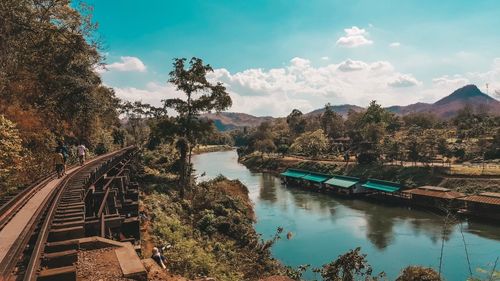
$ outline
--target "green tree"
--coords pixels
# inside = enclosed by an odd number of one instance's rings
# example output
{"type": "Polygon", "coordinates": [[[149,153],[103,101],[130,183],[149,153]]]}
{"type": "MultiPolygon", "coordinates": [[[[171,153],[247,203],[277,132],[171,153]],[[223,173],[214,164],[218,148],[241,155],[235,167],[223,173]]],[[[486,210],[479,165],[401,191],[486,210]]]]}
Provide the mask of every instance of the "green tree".
{"type": "Polygon", "coordinates": [[[403,120],[406,127],[409,128],[413,126],[417,126],[423,129],[429,129],[435,127],[437,123],[438,123],[437,118],[434,114],[425,112],[420,112],[422,113],[411,113],[404,116],[403,115],[403,120]]]}
{"type": "Polygon", "coordinates": [[[272,140],[273,139],[263,139],[261,140],[257,140],[254,144],[255,150],[260,151],[261,153],[262,158],[265,152],[266,153],[268,154],[277,150],[276,146],[272,140]]]}
{"type": "Polygon", "coordinates": [[[277,151],[283,158],[285,155],[288,151],[290,147],[286,144],[281,144],[277,147],[277,151]]]}
{"type": "Polygon", "coordinates": [[[407,155],[407,159],[415,164],[422,159],[422,154],[424,150],[424,146],[421,140],[422,140],[422,129],[418,127],[411,127],[406,136],[404,142],[407,155]]]}
{"type": "MultiPolygon", "coordinates": [[[[99,137],[111,133],[113,128],[119,126],[117,108],[119,102],[112,89],[104,86],[96,69],[104,63],[104,57],[101,56],[99,39],[96,32],[97,24],[92,21],[92,8],[85,5],[76,5],[68,0],[5,0],[0,2],[0,113],[16,124],[25,146],[33,159],[32,166],[27,173],[34,171],[41,173],[47,172],[51,167],[46,159],[48,154],[52,152],[53,139],[64,139],[69,142],[84,141],[91,149],[100,142],[99,137]]],[[[27,174],[24,178],[30,180],[31,176],[27,174]]]]}
{"type": "MultiPolygon", "coordinates": [[[[177,89],[185,94],[186,99],[176,98],[164,100],[165,108],[171,108],[175,110],[178,115],[175,119],[178,130],[178,135],[186,138],[188,145],[187,161],[183,161],[187,166],[187,174],[191,176],[191,162],[192,150],[197,143],[213,129],[210,122],[200,119],[199,115],[204,112],[214,111],[219,112],[228,108],[232,105],[232,101],[224,86],[220,82],[214,83],[210,82],[207,78],[207,74],[214,71],[210,65],[205,65],[201,59],[193,57],[186,66],[187,59],[183,58],[175,58],[173,64],[174,68],[170,73],[169,83],[175,85],[177,89]]],[[[183,183],[190,185],[190,176],[188,176],[183,183]]]]}
{"type": "Polygon", "coordinates": [[[320,129],[313,132],[307,132],[303,134],[296,138],[292,145],[290,146],[290,150],[296,153],[301,153],[315,158],[322,153],[328,148],[329,143],[322,129],[320,129]]]}
{"type": "Polygon", "coordinates": [[[392,161],[397,160],[401,160],[402,153],[403,147],[400,141],[397,140],[391,137],[386,136],[384,139],[383,144],[383,149],[385,156],[386,160],[392,161]]]}
{"type": "Polygon", "coordinates": [[[325,281],[348,281],[361,280],[360,278],[367,280],[376,280],[382,277],[386,275],[382,272],[376,276],[372,276],[373,270],[371,266],[368,262],[366,258],[366,254],[362,254],[359,247],[340,256],[335,260],[328,264],[323,265],[321,275],[325,281]]]}
{"type": "Polygon", "coordinates": [[[329,103],[325,105],[324,111],[320,117],[321,126],[326,135],[330,138],[336,138],[344,136],[344,124],[342,116],[333,111],[333,107],[329,103]]]}
{"type": "Polygon", "coordinates": [[[396,281],[440,281],[442,280],[439,275],[440,274],[431,268],[427,268],[419,266],[407,266],[397,278],[396,281]]]}
{"type": "Polygon", "coordinates": [[[295,136],[299,135],[305,132],[307,124],[307,122],[303,115],[301,111],[297,109],[293,109],[291,113],[287,116],[286,120],[289,127],[291,133],[295,136]]]}
{"type": "Polygon", "coordinates": [[[118,128],[114,128],[112,134],[113,139],[113,143],[118,145],[123,148],[125,144],[125,131],[122,129],[118,128]]]}
{"type": "Polygon", "coordinates": [[[272,152],[276,150],[276,146],[273,141],[274,135],[272,131],[272,127],[271,123],[266,121],[261,123],[256,129],[254,133],[252,134],[250,142],[250,149],[253,151],[259,151],[263,154],[272,152]]]}
{"type": "Polygon", "coordinates": [[[374,101],[372,101],[365,112],[359,113],[352,111],[349,112],[346,122],[347,133],[351,139],[351,146],[354,152],[356,153],[358,162],[361,163],[368,164],[379,160],[382,150],[382,141],[388,132],[392,132],[398,128],[399,120],[394,115],[383,108],[374,101]]]}
{"type": "Polygon", "coordinates": [[[17,129],[14,127],[16,125],[2,115],[0,115],[0,194],[14,187],[16,177],[21,169],[25,151],[22,145],[22,140],[17,129]]]}

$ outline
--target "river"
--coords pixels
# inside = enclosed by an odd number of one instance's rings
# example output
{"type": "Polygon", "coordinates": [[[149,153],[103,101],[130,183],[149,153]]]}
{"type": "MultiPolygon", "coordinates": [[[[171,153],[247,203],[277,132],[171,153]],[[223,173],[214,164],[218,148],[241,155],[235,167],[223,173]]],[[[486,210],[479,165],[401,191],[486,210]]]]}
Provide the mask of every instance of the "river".
{"type": "MultiPolygon", "coordinates": [[[[307,264],[318,267],[333,260],[350,249],[361,247],[361,251],[367,255],[367,259],[376,273],[382,271],[386,273],[389,280],[394,280],[404,266],[411,265],[429,266],[438,269],[443,235],[443,217],[428,212],[401,207],[390,206],[358,200],[337,198],[327,194],[321,194],[294,188],[287,188],[282,185],[279,178],[267,173],[253,173],[237,162],[237,155],[235,151],[226,151],[201,154],[194,156],[193,163],[198,175],[206,173],[197,180],[209,179],[221,174],[231,179],[238,179],[248,187],[257,217],[256,229],[265,240],[271,238],[279,225],[285,228],[284,235],[272,248],[273,255],[285,264],[292,266],[307,264]],[[293,236],[289,241],[285,236],[287,232],[292,232],[293,236]]],[[[487,278],[483,269],[491,270],[496,259],[500,254],[500,226],[496,226],[473,222],[464,222],[460,232],[460,224],[450,225],[445,232],[442,271],[445,279],[451,281],[468,279],[469,272],[462,235],[466,242],[473,274],[477,277],[487,278]]],[[[307,272],[304,277],[309,279],[320,278],[311,272],[307,272]]]]}

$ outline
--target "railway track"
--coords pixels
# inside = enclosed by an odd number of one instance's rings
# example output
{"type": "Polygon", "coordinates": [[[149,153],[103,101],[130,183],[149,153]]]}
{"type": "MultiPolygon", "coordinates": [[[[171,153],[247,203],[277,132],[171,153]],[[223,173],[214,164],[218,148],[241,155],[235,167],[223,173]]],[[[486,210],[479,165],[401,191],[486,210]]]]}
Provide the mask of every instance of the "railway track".
{"type": "Polygon", "coordinates": [[[139,240],[138,234],[134,230],[138,222],[138,185],[129,182],[127,165],[134,150],[130,147],[98,157],[81,167],[74,167],[68,170],[68,175],[56,180],[53,174],[43,178],[21,192],[7,200],[0,206],[0,280],[76,280],[76,262],[80,239],[91,236],[99,236],[121,241],[135,242],[139,240]]]}

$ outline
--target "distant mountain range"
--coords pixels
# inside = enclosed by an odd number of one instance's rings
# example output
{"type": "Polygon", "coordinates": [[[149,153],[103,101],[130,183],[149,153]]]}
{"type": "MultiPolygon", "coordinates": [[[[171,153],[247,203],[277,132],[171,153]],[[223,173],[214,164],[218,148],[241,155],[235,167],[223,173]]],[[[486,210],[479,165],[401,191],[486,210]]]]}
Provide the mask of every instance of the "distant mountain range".
{"type": "MultiPolygon", "coordinates": [[[[468,85],[456,90],[448,96],[441,99],[434,103],[417,103],[404,106],[392,106],[385,108],[398,115],[403,116],[412,113],[419,113],[428,112],[432,113],[438,117],[446,119],[450,118],[456,115],[458,111],[467,105],[477,108],[481,107],[486,109],[492,114],[500,115],[500,101],[497,100],[482,92],[474,85],[468,85]]],[[[270,121],[275,118],[269,116],[263,117],[258,117],[244,113],[226,112],[218,114],[205,114],[204,117],[214,120],[216,126],[219,130],[224,131],[245,127],[254,127],[265,121],[270,121]]],[[[346,104],[332,106],[334,111],[343,116],[346,117],[349,110],[361,111],[365,109],[359,106],[346,104]]],[[[320,108],[305,114],[308,115],[318,115],[324,112],[324,108],[320,108]]]]}
{"type": "Polygon", "coordinates": [[[222,131],[226,131],[244,127],[255,127],[259,125],[265,121],[270,121],[275,118],[269,116],[263,117],[258,117],[251,115],[243,113],[227,112],[222,112],[218,114],[212,113],[201,115],[207,118],[213,120],[218,130],[222,131]]]}
{"type": "Polygon", "coordinates": [[[469,105],[476,109],[480,107],[486,109],[491,113],[500,115],[500,102],[497,100],[482,92],[474,85],[468,85],[454,91],[453,93],[431,104],[423,103],[418,103],[405,106],[391,106],[386,109],[399,115],[404,115],[415,112],[430,112],[441,118],[450,118],[456,115],[456,113],[466,105],[469,105]]]}

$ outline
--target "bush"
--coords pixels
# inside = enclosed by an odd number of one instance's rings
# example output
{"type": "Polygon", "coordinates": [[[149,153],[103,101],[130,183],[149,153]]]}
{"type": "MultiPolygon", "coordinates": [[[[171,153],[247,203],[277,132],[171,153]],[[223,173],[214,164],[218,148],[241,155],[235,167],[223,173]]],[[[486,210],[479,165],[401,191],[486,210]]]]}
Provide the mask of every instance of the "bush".
{"type": "Polygon", "coordinates": [[[404,269],[400,275],[396,280],[397,281],[441,281],[441,279],[439,275],[436,271],[431,268],[429,268],[418,266],[409,266],[404,269]]]}
{"type": "Polygon", "coordinates": [[[104,143],[98,143],[95,148],[94,151],[96,155],[101,155],[106,154],[109,150],[104,143]]]}

